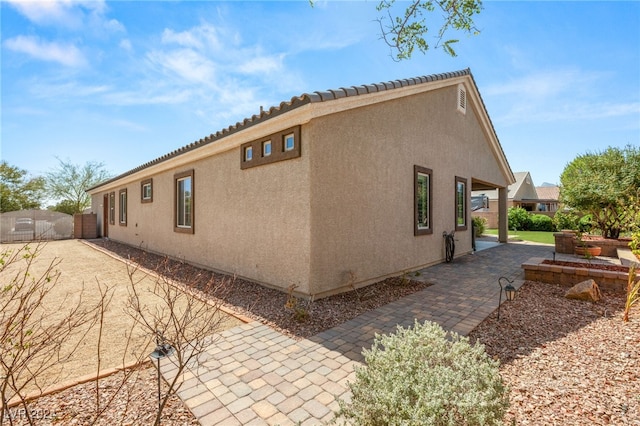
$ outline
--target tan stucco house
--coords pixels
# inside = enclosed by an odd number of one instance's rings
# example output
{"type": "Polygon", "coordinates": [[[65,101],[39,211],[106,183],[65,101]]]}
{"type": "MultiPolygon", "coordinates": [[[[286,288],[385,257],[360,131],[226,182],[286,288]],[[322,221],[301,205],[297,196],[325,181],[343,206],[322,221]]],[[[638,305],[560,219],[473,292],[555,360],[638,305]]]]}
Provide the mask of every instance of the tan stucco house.
{"type": "Polygon", "coordinates": [[[456,256],[472,251],[470,202],[471,190],[499,189],[502,201],[501,241],[507,241],[506,188],[515,180],[469,69],[455,72],[305,94],[252,117],[89,189],[100,235],[210,269],[233,274],[272,287],[284,289],[293,284],[301,296],[322,297],[444,261],[443,232],[456,229],[456,256]]]}

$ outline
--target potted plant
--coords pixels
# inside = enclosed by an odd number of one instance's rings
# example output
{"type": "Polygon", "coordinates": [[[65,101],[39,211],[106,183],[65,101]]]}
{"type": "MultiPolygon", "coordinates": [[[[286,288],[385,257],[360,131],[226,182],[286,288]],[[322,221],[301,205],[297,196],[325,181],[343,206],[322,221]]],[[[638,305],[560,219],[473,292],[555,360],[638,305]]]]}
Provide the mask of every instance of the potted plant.
{"type": "Polygon", "coordinates": [[[588,241],[583,238],[584,236],[582,232],[578,232],[576,235],[576,244],[574,248],[574,253],[579,256],[590,258],[601,255],[602,248],[594,244],[589,244],[588,241]]]}

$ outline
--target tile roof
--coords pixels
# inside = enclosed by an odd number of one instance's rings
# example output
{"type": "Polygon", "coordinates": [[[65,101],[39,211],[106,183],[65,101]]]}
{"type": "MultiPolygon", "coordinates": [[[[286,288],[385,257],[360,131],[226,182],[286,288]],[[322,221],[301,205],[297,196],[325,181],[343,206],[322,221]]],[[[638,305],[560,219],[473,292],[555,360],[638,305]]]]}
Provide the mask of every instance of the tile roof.
{"type": "Polygon", "coordinates": [[[560,187],[556,186],[539,186],[541,187],[536,187],[536,191],[539,199],[544,200],[559,200],[560,187]]]}
{"type": "Polygon", "coordinates": [[[151,166],[165,161],[222,139],[230,135],[300,107],[306,104],[336,100],[341,98],[357,96],[422,84],[465,76],[472,76],[469,68],[462,70],[378,83],[335,89],[331,89],[324,91],[317,91],[292,97],[290,101],[283,101],[277,106],[272,106],[268,110],[260,109],[260,113],[252,116],[199,140],[184,146],[106,181],[86,190],[88,191],[135,173],[151,166]]]}

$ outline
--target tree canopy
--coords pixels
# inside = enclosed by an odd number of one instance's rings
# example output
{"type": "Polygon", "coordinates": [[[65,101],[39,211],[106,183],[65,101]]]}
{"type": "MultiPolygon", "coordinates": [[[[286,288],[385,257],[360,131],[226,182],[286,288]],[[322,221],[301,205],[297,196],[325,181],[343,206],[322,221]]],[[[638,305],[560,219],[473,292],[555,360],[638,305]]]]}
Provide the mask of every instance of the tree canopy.
{"type": "Polygon", "coordinates": [[[452,56],[458,56],[452,46],[460,40],[446,38],[449,31],[460,31],[469,35],[477,35],[480,31],[475,25],[473,18],[482,11],[482,0],[411,0],[403,13],[397,15],[394,6],[397,0],[381,0],[377,7],[378,11],[386,14],[378,19],[380,25],[381,37],[391,49],[393,59],[399,61],[410,58],[416,48],[424,54],[431,47],[427,37],[429,27],[426,16],[434,16],[440,12],[443,22],[433,40],[433,49],[441,48],[448,54],[452,56]]]}
{"type": "Polygon", "coordinates": [[[11,165],[4,161],[0,161],[0,213],[28,209],[40,209],[44,196],[45,180],[41,177],[29,177],[26,171],[11,165]]]}
{"type": "Polygon", "coordinates": [[[70,213],[81,213],[83,210],[91,205],[91,200],[90,195],[84,192],[89,188],[109,178],[110,174],[105,170],[103,163],[90,161],[82,165],[77,165],[70,162],[61,160],[58,157],[59,164],[57,168],[51,171],[46,174],[46,189],[51,198],[61,200],[58,204],[65,207],[65,212],[70,213]]]}
{"type": "Polygon", "coordinates": [[[567,205],[582,212],[591,214],[596,226],[601,230],[603,236],[610,238],[618,238],[621,232],[631,229],[636,223],[640,209],[640,148],[629,145],[623,148],[610,147],[601,152],[589,153],[578,156],[566,166],[560,178],[561,182],[561,201],[567,205]]]}

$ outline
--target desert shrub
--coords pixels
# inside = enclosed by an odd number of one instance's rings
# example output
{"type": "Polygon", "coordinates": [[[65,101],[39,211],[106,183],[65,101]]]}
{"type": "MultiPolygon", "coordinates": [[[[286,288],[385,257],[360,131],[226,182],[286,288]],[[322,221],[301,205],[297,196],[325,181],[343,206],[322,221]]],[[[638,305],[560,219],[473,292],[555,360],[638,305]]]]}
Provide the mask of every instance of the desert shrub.
{"type": "Polygon", "coordinates": [[[592,231],[594,225],[591,214],[588,214],[581,217],[578,222],[578,228],[579,232],[588,233],[592,231]]]}
{"type": "Polygon", "coordinates": [[[520,207],[510,207],[508,210],[508,228],[515,231],[522,230],[528,230],[530,226],[530,220],[529,213],[524,209],[520,207]]]}
{"type": "Polygon", "coordinates": [[[473,217],[472,219],[475,232],[475,236],[478,237],[482,236],[485,230],[487,221],[486,218],[482,217],[473,217]]]}
{"type": "Polygon", "coordinates": [[[416,320],[412,329],[399,326],[393,335],[377,335],[371,349],[363,351],[366,364],[356,368],[355,382],[349,384],[352,394],[351,402],[340,401],[339,418],[345,418],[349,424],[366,425],[482,425],[500,424],[508,407],[508,392],[499,374],[499,363],[488,356],[484,350],[484,346],[478,343],[471,345],[468,338],[443,330],[437,323],[427,322],[421,324],[416,320]]]}
{"type": "Polygon", "coordinates": [[[533,231],[541,231],[550,232],[554,231],[554,227],[553,220],[549,216],[538,214],[530,216],[531,223],[529,229],[533,231]]]}

